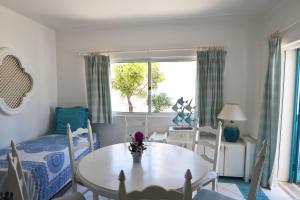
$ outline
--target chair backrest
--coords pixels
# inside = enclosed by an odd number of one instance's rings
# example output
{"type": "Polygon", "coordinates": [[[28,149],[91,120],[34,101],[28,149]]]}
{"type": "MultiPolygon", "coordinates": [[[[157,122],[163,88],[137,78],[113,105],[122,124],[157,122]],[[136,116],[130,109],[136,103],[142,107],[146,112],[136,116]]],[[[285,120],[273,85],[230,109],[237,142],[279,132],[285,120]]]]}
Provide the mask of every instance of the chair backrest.
{"type": "Polygon", "coordinates": [[[185,177],[185,181],[183,189],[183,192],[181,192],[173,190],[167,190],[159,186],[150,186],[141,191],[135,191],[128,193],[126,193],[125,180],[125,176],[123,171],[122,169],[119,175],[119,192],[118,194],[119,200],[163,200],[192,200],[192,191],[191,182],[192,176],[190,170],[187,170],[187,171],[184,177],[185,177]]]}
{"type": "Polygon", "coordinates": [[[255,166],[254,166],[252,175],[251,180],[250,188],[247,200],[255,200],[256,198],[257,192],[260,186],[260,182],[263,171],[264,165],[267,149],[267,141],[266,139],[263,143],[262,149],[260,151],[257,158],[255,166]]]}
{"type": "Polygon", "coordinates": [[[130,140],[130,135],[132,135],[137,131],[141,131],[144,133],[145,137],[148,137],[148,115],[144,115],[146,116],[125,116],[125,142],[129,142],[130,140]]]}
{"type": "Polygon", "coordinates": [[[71,171],[72,185],[74,185],[76,181],[76,173],[79,160],[75,160],[75,152],[83,148],[88,147],[90,151],[90,152],[94,151],[93,140],[92,130],[90,122],[90,120],[88,120],[87,123],[87,128],[78,128],[76,131],[72,132],[70,124],[67,124],[67,132],[68,140],[69,154],[71,167],[71,171]],[[80,144],[75,145],[73,141],[73,138],[79,137],[84,134],[88,133],[88,142],[78,143],[80,144]]]}
{"type": "Polygon", "coordinates": [[[214,151],[214,155],[213,158],[207,156],[209,155],[205,154],[201,154],[202,158],[213,165],[213,169],[212,170],[217,172],[218,168],[219,158],[220,149],[222,136],[222,122],[220,121],[219,120],[217,129],[214,129],[208,126],[198,128],[198,139],[196,142],[197,145],[201,145],[205,147],[205,148],[209,148],[213,150],[214,151]],[[200,133],[202,132],[209,133],[215,135],[216,141],[215,139],[215,144],[212,144],[210,143],[206,140],[201,140],[201,138],[200,133]]]}
{"type": "Polygon", "coordinates": [[[29,200],[29,194],[27,189],[23,171],[17,152],[16,147],[13,141],[11,141],[11,144],[12,152],[7,154],[8,168],[9,186],[10,190],[13,194],[13,198],[15,199],[22,200],[29,200]]]}

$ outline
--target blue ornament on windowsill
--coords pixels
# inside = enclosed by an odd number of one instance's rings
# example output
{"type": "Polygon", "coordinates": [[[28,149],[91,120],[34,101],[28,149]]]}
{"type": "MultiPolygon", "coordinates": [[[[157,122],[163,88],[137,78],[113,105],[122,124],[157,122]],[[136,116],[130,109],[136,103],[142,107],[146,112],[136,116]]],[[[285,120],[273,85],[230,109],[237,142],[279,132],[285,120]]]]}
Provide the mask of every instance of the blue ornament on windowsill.
{"type": "Polygon", "coordinates": [[[234,124],[234,121],[245,121],[246,119],[246,117],[242,111],[239,105],[240,104],[225,104],[218,116],[218,119],[227,120],[231,122],[225,126],[224,129],[224,136],[226,141],[231,142],[237,142],[237,139],[238,141],[240,135],[240,131],[237,125],[234,124]]]}
{"type": "Polygon", "coordinates": [[[194,113],[195,107],[193,107],[191,106],[192,100],[187,100],[185,101],[181,96],[172,107],[172,111],[173,109],[176,113],[176,115],[172,120],[172,121],[175,125],[175,129],[184,129],[188,130],[192,129],[194,121],[194,113]]]}

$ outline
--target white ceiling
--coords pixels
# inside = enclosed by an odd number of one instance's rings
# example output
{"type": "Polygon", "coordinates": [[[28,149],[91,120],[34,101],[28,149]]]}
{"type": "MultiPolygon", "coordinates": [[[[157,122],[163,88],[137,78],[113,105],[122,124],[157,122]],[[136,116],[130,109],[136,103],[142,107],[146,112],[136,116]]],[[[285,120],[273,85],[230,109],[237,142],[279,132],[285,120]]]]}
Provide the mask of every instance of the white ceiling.
{"type": "Polygon", "coordinates": [[[160,20],[178,18],[186,18],[233,15],[260,15],[267,11],[277,4],[281,0],[0,0],[0,4],[37,21],[54,28],[59,29],[71,27],[76,27],[92,25],[104,23],[110,23],[123,21],[160,20]]]}

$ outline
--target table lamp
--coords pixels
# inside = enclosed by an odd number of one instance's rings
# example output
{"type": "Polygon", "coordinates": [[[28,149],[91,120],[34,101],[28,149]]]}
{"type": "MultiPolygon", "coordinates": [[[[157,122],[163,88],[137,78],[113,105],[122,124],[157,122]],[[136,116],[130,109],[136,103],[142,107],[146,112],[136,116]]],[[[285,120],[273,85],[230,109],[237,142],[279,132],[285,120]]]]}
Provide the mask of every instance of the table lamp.
{"type": "Polygon", "coordinates": [[[227,142],[235,142],[239,139],[240,131],[238,127],[234,122],[235,121],[245,121],[246,119],[246,117],[242,111],[239,104],[229,103],[227,104],[225,104],[218,116],[218,119],[226,120],[230,122],[230,123],[225,125],[224,130],[224,136],[227,142]]]}

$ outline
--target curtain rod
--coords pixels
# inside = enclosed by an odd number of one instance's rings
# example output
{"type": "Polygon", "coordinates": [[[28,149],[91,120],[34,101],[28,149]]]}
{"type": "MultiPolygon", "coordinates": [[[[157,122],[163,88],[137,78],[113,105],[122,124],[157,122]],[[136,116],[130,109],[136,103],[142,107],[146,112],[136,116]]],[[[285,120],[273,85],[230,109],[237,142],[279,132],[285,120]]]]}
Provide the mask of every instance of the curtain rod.
{"type": "Polygon", "coordinates": [[[300,20],[287,26],[281,29],[276,31],[269,36],[268,38],[272,37],[279,36],[285,32],[291,29],[295,26],[299,24],[300,24],[300,20]]]}
{"type": "Polygon", "coordinates": [[[133,53],[142,53],[159,52],[176,51],[200,51],[207,50],[212,48],[221,49],[225,49],[225,47],[223,46],[206,46],[204,47],[187,48],[183,48],[165,49],[154,49],[136,50],[127,50],[129,51],[121,50],[115,50],[109,51],[111,50],[101,51],[97,51],[83,52],[79,52],[78,55],[81,56],[95,55],[108,54],[116,53],[120,54],[133,53]]]}
{"type": "Polygon", "coordinates": [[[278,32],[282,33],[287,31],[297,25],[300,24],[300,20],[287,26],[279,30],[278,32]]]}

